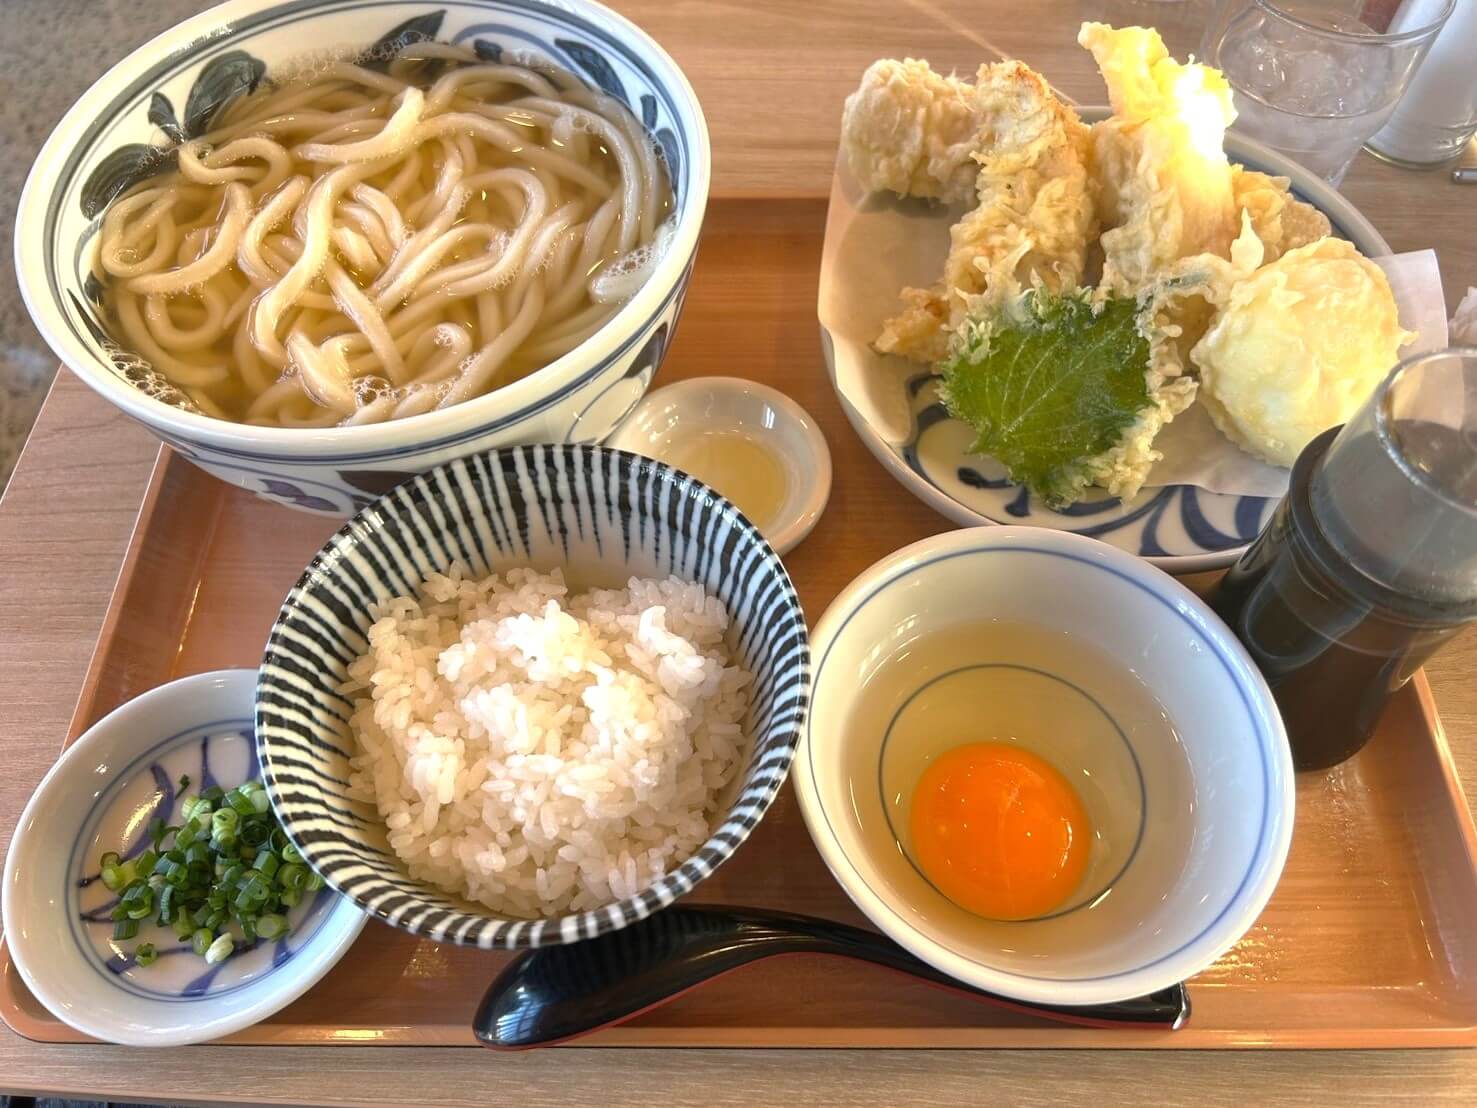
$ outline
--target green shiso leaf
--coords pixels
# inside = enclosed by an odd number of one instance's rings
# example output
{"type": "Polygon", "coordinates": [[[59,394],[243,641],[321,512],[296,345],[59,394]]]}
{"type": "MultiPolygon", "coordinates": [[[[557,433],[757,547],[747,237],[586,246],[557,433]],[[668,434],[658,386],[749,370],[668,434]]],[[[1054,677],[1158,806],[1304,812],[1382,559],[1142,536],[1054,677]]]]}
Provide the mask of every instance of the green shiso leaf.
{"type": "Polygon", "coordinates": [[[963,324],[951,356],[942,363],[944,400],[951,415],[970,424],[977,434],[971,451],[993,457],[1005,466],[1011,478],[1056,507],[1078,498],[1091,462],[1117,445],[1145,407],[1152,405],[1147,376],[1151,346],[1139,329],[1137,302],[1130,298],[1108,298],[1094,304],[1088,291],[1058,295],[1032,289],[1005,310],[992,308],[963,324]]]}

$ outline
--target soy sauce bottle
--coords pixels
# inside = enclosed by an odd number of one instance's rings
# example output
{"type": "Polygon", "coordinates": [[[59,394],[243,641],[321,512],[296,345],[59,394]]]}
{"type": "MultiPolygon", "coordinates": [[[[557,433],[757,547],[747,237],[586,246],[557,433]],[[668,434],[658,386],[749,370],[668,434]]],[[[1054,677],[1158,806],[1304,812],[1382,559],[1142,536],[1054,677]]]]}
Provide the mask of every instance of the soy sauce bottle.
{"type": "Polygon", "coordinates": [[[1297,769],[1314,770],[1336,765],[1358,752],[1372,736],[1388,698],[1433,654],[1477,618],[1477,349],[1460,348],[1419,356],[1401,364],[1348,425],[1325,432],[1306,447],[1294,467],[1289,492],[1262,533],[1222,581],[1210,603],[1239,637],[1268,681],[1281,711],[1297,769]]]}

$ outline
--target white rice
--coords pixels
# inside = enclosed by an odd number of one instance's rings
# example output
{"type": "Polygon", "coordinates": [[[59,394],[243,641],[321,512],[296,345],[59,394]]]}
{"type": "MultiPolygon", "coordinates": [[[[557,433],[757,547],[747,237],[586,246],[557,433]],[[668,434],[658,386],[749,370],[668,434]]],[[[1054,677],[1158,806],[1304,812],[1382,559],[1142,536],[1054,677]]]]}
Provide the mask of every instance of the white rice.
{"type": "Polygon", "coordinates": [[[511,917],[539,918],[596,908],[633,895],[692,854],[707,839],[719,796],[737,777],[746,752],[740,726],[748,706],[750,673],[734,664],[723,638],[729,622],[725,607],[701,586],[681,581],[631,579],[627,588],[570,595],[561,574],[518,569],[476,581],[458,564],[447,576],[432,575],[413,597],[396,597],[376,607],[369,652],[351,665],[343,692],[355,702],[352,727],[360,747],[351,761],[351,796],[376,804],[388,828],[390,844],[414,876],[511,917]]]}

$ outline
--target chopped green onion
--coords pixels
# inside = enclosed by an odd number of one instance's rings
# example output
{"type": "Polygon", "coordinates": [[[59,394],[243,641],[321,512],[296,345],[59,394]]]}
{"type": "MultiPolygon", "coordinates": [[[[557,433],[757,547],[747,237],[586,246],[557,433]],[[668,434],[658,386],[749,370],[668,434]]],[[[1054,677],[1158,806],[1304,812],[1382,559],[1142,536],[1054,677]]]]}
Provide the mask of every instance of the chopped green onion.
{"type": "MultiPolygon", "coordinates": [[[[179,781],[181,823],[173,827],[156,818],[149,827],[153,843],[131,863],[112,850],[100,856],[100,880],[119,900],[109,912],[117,941],[134,938],[145,919],[171,931],[212,965],[231,957],[240,943],[254,944],[259,938],[278,939],[291,929],[287,913],[300,904],[305,892],[322,887],[322,880],[310,870],[277,821],[264,785],[254,780],[229,791],[213,785],[194,796],[184,795],[190,780],[184,776],[179,781]]],[[[149,965],[159,956],[153,943],[141,943],[133,956],[138,965],[149,965]]]]}
{"type": "Polygon", "coordinates": [[[229,957],[234,948],[234,942],[229,933],[224,933],[215,938],[208,948],[204,956],[207,964],[214,965],[219,963],[229,957]]]}
{"type": "Polygon", "coordinates": [[[191,938],[192,949],[197,955],[204,957],[214,941],[214,935],[211,929],[202,926],[194,932],[191,938]]]}
{"type": "Polygon", "coordinates": [[[237,789],[228,794],[226,798],[227,804],[241,816],[255,815],[256,810],[251,793],[237,789]]]}
{"type": "Polygon", "coordinates": [[[211,838],[223,848],[228,848],[233,845],[235,840],[240,818],[239,814],[232,808],[226,807],[212,813],[211,822],[211,838]]]}
{"type": "Polygon", "coordinates": [[[310,870],[304,888],[305,891],[312,892],[321,889],[324,885],[324,879],[315,871],[310,870]]]}
{"type": "Polygon", "coordinates": [[[189,907],[184,907],[177,912],[173,921],[172,926],[176,937],[182,941],[190,939],[195,930],[195,921],[189,907]]]}

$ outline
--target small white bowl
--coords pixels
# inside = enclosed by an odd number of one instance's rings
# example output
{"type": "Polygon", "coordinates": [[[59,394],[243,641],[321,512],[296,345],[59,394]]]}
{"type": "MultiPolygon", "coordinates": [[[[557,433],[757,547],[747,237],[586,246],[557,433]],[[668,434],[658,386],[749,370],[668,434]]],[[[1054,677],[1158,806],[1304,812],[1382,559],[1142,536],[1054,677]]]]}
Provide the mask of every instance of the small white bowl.
{"type": "MultiPolygon", "coordinates": [[[[794,768],[797,792],[809,830],[832,873],[870,920],[912,953],[963,982],[1025,1001],[1070,1005],[1107,1003],[1149,994],[1193,976],[1231,947],[1257,918],[1277,883],[1289,848],[1294,812],[1293,771],[1285,733],[1270,691],[1242,646],[1203,602],[1164,573],[1132,555],[1079,535],[1026,527],[985,527],[946,533],[907,547],[864,571],[833,603],[814,630],[812,700],[794,768]],[[867,729],[852,717],[859,689],[894,651],[924,633],[987,619],[1016,621],[1072,636],[1135,675],[1157,699],[1177,732],[1182,754],[1151,743],[1156,728],[1115,725],[1138,769],[1143,829],[1126,867],[1111,883],[1112,894],[1035,920],[993,923],[963,913],[911,869],[899,880],[897,865],[879,865],[877,844],[869,850],[860,826],[868,806],[850,788],[869,759],[867,729]]],[[[1111,670],[1084,683],[1103,701],[1116,681],[1111,670]]]]}
{"type": "Polygon", "coordinates": [[[326,886],[291,913],[292,930],[282,940],[261,941],[211,968],[166,930],[148,923],[134,940],[112,945],[108,908],[115,899],[95,877],[100,853],[136,843],[142,849],[152,817],[178,822],[181,774],[190,776],[189,794],[216,782],[227,789],[260,775],[253,736],[256,671],[229,670],[183,678],[145,693],[108,714],[66,751],[35,791],[20,820],[4,868],[3,923],[10,954],[27,987],[52,1014],[78,1031],[99,1039],[132,1046],[175,1046],[218,1038],[254,1024],[301,996],[337,962],[362,930],[368,917],[326,886]],[[153,938],[161,954],[153,966],[139,967],[128,957],[140,942],[153,938]]]}
{"type": "MultiPolygon", "coordinates": [[[[736,377],[701,377],[679,381],[648,394],[604,444],[682,467],[674,458],[673,448],[690,436],[727,432],[738,432],[767,450],[784,471],[787,487],[783,501],[768,520],[752,520],[776,552],[783,554],[797,546],[811,531],[827,506],[833,476],[828,444],[812,416],[790,397],[768,386],[736,377]]],[[[693,473],[732,500],[722,473],[693,473]]]]}

